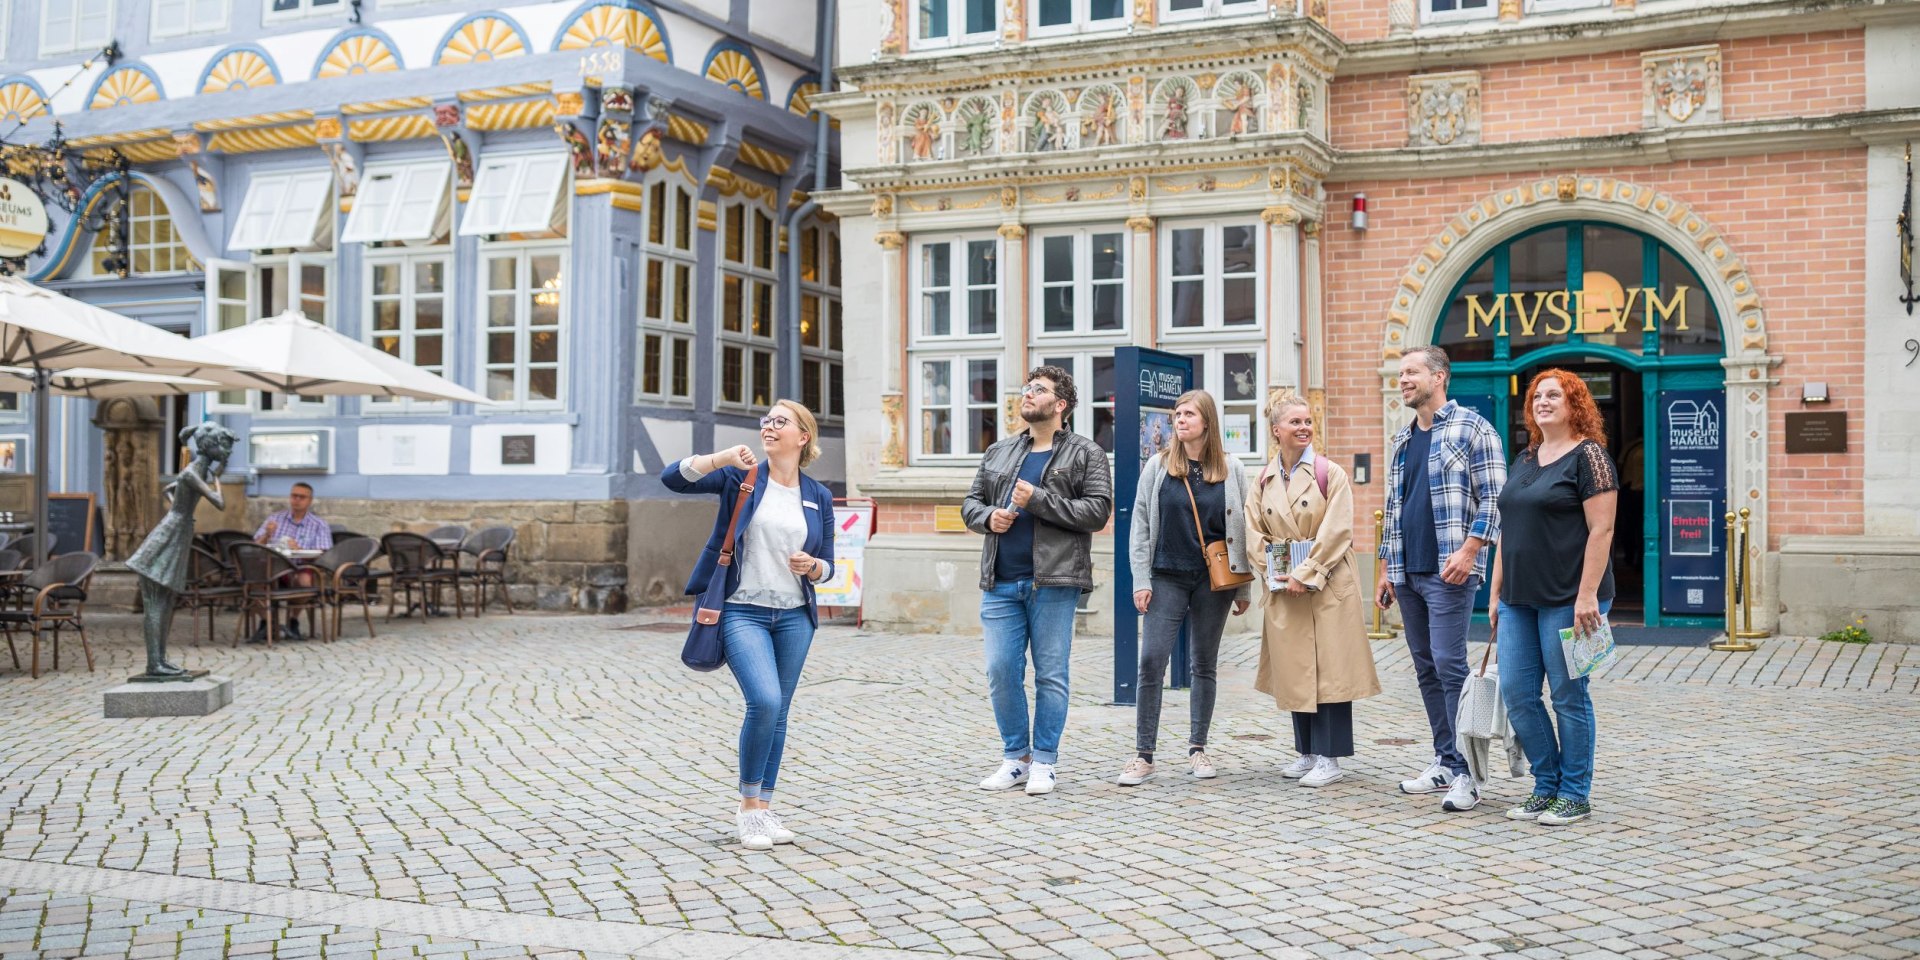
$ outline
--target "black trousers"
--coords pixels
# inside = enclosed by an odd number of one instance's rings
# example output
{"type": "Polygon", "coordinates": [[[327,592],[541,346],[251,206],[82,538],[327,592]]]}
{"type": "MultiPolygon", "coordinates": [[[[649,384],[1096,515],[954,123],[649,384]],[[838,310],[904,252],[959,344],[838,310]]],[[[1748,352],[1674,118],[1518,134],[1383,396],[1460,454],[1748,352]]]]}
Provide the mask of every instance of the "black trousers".
{"type": "Polygon", "coordinates": [[[1301,754],[1328,757],[1346,757],[1354,755],[1352,709],[1352,702],[1318,704],[1317,713],[1292,712],[1296,751],[1301,754]]]}

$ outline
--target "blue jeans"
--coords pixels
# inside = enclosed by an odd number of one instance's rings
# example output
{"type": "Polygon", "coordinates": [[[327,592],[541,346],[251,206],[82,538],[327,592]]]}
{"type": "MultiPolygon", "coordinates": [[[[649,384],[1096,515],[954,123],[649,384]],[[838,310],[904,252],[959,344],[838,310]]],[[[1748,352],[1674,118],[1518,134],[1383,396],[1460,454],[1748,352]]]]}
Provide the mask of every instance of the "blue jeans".
{"type": "Polygon", "coordinates": [[[1450,584],[1434,574],[1408,574],[1404,584],[1397,584],[1395,592],[1402,609],[1403,624],[1433,738],[1434,753],[1443,765],[1458,776],[1468,772],[1467,764],[1457,745],[1454,728],[1460,697],[1468,671],[1466,647],[1467,630],[1481,578],[1471,575],[1464,584],[1450,584]]]}
{"type": "MultiPolygon", "coordinates": [[[[1589,800],[1596,744],[1595,719],[1588,689],[1589,678],[1570,679],[1558,631],[1574,626],[1574,605],[1546,607],[1501,602],[1497,638],[1501,694],[1512,726],[1531,764],[1535,794],[1578,802],[1589,800]],[[1550,719],[1541,697],[1542,681],[1548,685],[1555,719],[1550,719]]],[[[1603,615],[1611,608],[1610,599],[1599,603],[1603,615]]]]}
{"type": "Polygon", "coordinates": [[[1080,593],[1077,587],[1035,587],[1031,580],[998,582],[982,595],[981,610],[990,693],[997,725],[1002,737],[1005,759],[1017,760],[1030,754],[1035,763],[1055,764],[1068,707],[1069,663],[1075,613],[1080,593]],[[1030,723],[1025,688],[1025,668],[1030,653],[1034,667],[1035,707],[1030,723]]]}
{"type": "Polygon", "coordinates": [[[746,798],[770,799],[774,791],[786,737],[789,708],[815,631],[804,607],[781,610],[729,602],[723,607],[721,626],[727,664],[739,685],[747,706],[739,737],[740,795],[746,798]]]}

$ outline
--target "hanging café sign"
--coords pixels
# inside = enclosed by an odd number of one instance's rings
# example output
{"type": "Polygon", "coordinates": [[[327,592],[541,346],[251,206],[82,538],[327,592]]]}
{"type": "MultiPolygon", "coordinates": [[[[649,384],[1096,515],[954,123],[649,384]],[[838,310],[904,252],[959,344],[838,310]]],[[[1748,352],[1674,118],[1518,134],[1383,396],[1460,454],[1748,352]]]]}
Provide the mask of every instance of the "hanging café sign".
{"type": "Polygon", "coordinates": [[[1511,326],[1518,328],[1519,336],[1626,333],[1637,309],[1641,312],[1640,330],[1651,333],[1664,323],[1679,331],[1689,330],[1686,303],[1687,285],[1673,286],[1671,296],[1663,303],[1658,287],[1623,288],[1617,280],[1604,272],[1590,271],[1584,274],[1582,290],[1538,290],[1493,295],[1489,305],[1478,295],[1468,295],[1466,338],[1478,338],[1483,327],[1492,328],[1495,336],[1507,337],[1511,326]]]}
{"type": "Polygon", "coordinates": [[[49,222],[44,204],[32,189],[13,179],[0,178],[0,257],[19,258],[28,256],[41,247],[49,228],[49,222]]]}

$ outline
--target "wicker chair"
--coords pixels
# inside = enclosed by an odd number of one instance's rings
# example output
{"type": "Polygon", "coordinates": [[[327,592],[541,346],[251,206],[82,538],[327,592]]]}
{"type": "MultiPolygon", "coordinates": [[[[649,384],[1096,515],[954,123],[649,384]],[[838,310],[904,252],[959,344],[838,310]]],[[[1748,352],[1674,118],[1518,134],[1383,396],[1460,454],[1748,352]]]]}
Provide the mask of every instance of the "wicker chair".
{"type": "Polygon", "coordinates": [[[509,615],[515,612],[508,592],[505,574],[510,552],[517,535],[514,528],[507,526],[493,526],[479,529],[466,537],[461,544],[456,559],[458,579],[464,584],[473,584],[476,592],[475,605],[476,615],[483,613],[488,604],[488,585],[496,586],[499,597],[505,602],[509,615]]]}
{"type": "Polygon", "coordinates": [[[47,533],[43,542],[39,533],[29,533],[9,543],[8,548],[19,553],[23,559],[23,566],[29,568],[36,567],[50,556],[58,542],[57,535],[47,533]],[[44,542],[45,548],[39,547],[44,542]]]}
{"type": "Polygon", "coordinates": [[[264,617],[267,625],[266,640],[270,647],[277,636],[282,622],[281,616],[283,609],[289,610],[289,623],[303,610],[309,614],[309,635],[314,633],[314,617],[322,600],[322,589],[317,585],[299,585],[296,581],[301,568],[286,557],[266,547],[250,543],[233,543],[229,549],[240,587],[241,629],[235,640],[236,647],[245,634],[247,623],[255,616],[264,617]]]}
{"type": "Polygon", "coordinates": [[[388,619],[393,618],[397,599],[404,591],[409,614],[415,605],[414,594],[419,591],[422,605],[440,606],[443,587],[452,585],[457,616],[464,616],[464,605],[456,569],[448,560],[447,553],[430,538],[409,532],[395,532],[384,535],[381,542],[382,551],[387,558],[389,569],[383,578],[388,581],[389,597],[388,619]]]}
{"type": "Polygon", "coordinates": [[[231,547],[237,544],[255,544],[252,534],[237,530],[215,530],[204,535],[206,542],[211,545],[218,559],[224,564],[232,566],[234,561],[230,554],[231,547]]]}
{"type": "Polygon", "coordinates": [[[361,607],[370,638],[376,636],[370,612],[372,576],[367,566],[379,549],[379,544],[370,538],[356,536],[337,540],[331,549],[307,565],[321,576],[322,602],[331,613],[330,641],[341,637],[344,608],[348,602],[357,602],[361,607]]]}
{"type": "Polygon", "coordinates": [[[196,538],[189,560],[189,573],[186,588],[177,601],[176,611],[184,609],[193,611],[196,627],[203,611],[206,611],[206,630],[208,643],[214,642],[216,611],[239,609],[243,593],[235,570],[229,565],[222,562],[215,549],[196,538]]]}
{"type": "Polygon", "coordinates": [[[15,669],[21,666],[13,638],[17,629],[25,628],[31,633],[31,677],[38,679],[40,667],[40,645],[42,633],[50,630],[52,635],[54,669],[59,669],[59,637],[62,629],[71,626],[79,633],[90,673],[94,668],[94,661],[84,628],[83,612],[91,577],[99,560],[91,552],[65,554],[40,565],[26,580],[25,585],[32,593],[31,603],[18,609],[0,611],[0,630],[4,630],[15,669]]]}

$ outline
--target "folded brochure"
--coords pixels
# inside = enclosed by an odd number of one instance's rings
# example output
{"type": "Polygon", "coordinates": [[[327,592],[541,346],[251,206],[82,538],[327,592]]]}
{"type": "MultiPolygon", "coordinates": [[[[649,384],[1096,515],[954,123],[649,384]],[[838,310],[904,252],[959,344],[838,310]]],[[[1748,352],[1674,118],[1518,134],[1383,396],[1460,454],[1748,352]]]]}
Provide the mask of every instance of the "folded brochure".
{"type": "Polygon", "coordinates": [[[1559,633],[1569,677],[1576,678],[1593,675],[1611,665],[1617,658],[1617,651],[1610,625],[1603,616],[1598,629],[1588,633],[1578,633],[1575,627],[1562,628],[1559,633]]]}
{"type": "Polygon", "coordinates": [[[1292,570],[1306,561],[1316,543],[1313,539],[1268,543],[1267,548],[1267,572],[1266,585],[1271,592],[1285,589],[1292,570]]]}

